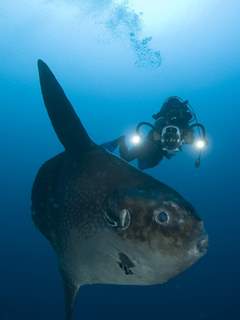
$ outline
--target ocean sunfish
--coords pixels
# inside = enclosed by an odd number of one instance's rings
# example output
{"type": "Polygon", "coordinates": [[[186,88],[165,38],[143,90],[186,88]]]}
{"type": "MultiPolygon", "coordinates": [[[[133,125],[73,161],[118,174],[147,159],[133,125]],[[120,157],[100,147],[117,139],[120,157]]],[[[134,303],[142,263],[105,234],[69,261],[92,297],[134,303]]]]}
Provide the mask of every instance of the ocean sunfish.
{"type": "Polygon", "coordinates": [[[42,93],[46,108],[57,136],[64,147],[65,151],[49,160],[40,168],[34,183],[32,193],[32,217],[35,225],[49,241],[56,253],[60,272],[63,279],[65,295],[66,315],[66,320],[72,319],[75,300],[80,286],[91,284],[146,285],[163,284],[189,267],[202,257],[207,251],[208,239],[204,229],[203,223],[190,203],[174,190],[150,176],[140,171],[96,144],[90,138],[73,108],[53,74],[45,63],[41,59],[38,63],[42,93]]]}

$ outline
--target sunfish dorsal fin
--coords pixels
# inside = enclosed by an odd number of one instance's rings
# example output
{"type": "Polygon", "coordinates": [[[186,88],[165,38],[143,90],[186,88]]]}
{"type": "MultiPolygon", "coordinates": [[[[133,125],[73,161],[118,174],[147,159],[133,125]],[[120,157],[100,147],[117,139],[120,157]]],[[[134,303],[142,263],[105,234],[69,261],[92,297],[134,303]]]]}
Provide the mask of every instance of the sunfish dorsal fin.
{"type": "Polygon", "coordinates": [[[38,60],[38,65],[41,88],[42,93],[45,105],[52,124],[55,131],[60,141],[66,150],[76,155],[78,155],[84,152],[90,151],[95,145],[90,138],[87,133],[60,85],[53,74],[49,68],[42,60],[38,60]]]}

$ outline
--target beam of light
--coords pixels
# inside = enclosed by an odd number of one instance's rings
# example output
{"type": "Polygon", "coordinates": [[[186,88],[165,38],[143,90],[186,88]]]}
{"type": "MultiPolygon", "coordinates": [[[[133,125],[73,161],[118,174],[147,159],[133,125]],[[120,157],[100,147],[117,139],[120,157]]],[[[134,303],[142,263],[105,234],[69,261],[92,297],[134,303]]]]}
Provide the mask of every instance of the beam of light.
{"type": "Polygon", "coordinates": [[[130,138],[130,142],[134,145],[139,145],[142,141],[142,139],[139,135],[135,134],[130,138]]]}
{"type": "Polygon", "coordinates": [[[194,144],[196,149],[201,150],[205,149],[206,147],[206,141],[203,139],[199,139],[194,143],[196,144],[194,144]]]}

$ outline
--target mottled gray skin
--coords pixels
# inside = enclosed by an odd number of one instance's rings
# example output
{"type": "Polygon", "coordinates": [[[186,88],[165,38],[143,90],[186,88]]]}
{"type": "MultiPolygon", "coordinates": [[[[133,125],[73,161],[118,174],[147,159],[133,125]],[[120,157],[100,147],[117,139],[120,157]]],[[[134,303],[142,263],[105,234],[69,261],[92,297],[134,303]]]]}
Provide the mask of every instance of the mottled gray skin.
{"type": "MultiPolygon", "coordinates": [[[[49,114],[59,138],[65,146],[66,151],[45,163],[40,170],[34,183],[32,195],[32,215],[34,223],[44,236],[49,240],[57,255],[60,270],[64,280],[66,303],[66,319],[71,319],[75,297],[80,286],[88,284],[149,285],[164,283],[189,267],[206,253],[207,239],[202,222],[191,205],[174,190],[138,170],[91,142],[85,131],[79,132],[79,139],[83,135],[84,144],[80,146],[78,152],[71,152],[72,144],[68,150],[66,142],[58,131],[58,123],[53,121],[53,115],[49,114]],[[105,217],[117,217],[124,209],[128,210],[131,219],[126,229],[118,226],[111,226],[105,217]],[[157,212],[168,212],[169,222],[161,224],[157,223],[155,217],[157,212]]],[[[54,100],[49,101],[49,94],[58,95],[60,100],[63,93],[47,66],[40,61],[39,66],[42,89],[47,109],[52,108],[54,100]],[[51,80],[51,86],[46,85],[51,80]],[[57,90],[53,86],[58,86],[57,90]]]]}

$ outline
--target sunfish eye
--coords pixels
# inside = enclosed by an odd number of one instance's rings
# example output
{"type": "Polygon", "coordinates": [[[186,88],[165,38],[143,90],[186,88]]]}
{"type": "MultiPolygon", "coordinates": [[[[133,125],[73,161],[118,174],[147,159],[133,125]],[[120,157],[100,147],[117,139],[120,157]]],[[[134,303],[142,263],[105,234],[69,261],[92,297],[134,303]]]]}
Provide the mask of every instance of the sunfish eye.
{"type": "Polygon", "coordinates": [[[156,210],[154,212],[154,220],[159,224],[163,225],[168,224],[168,223],[170,219],[169,214],[167,212],[160,210],[162,211],[156,210]]]}

